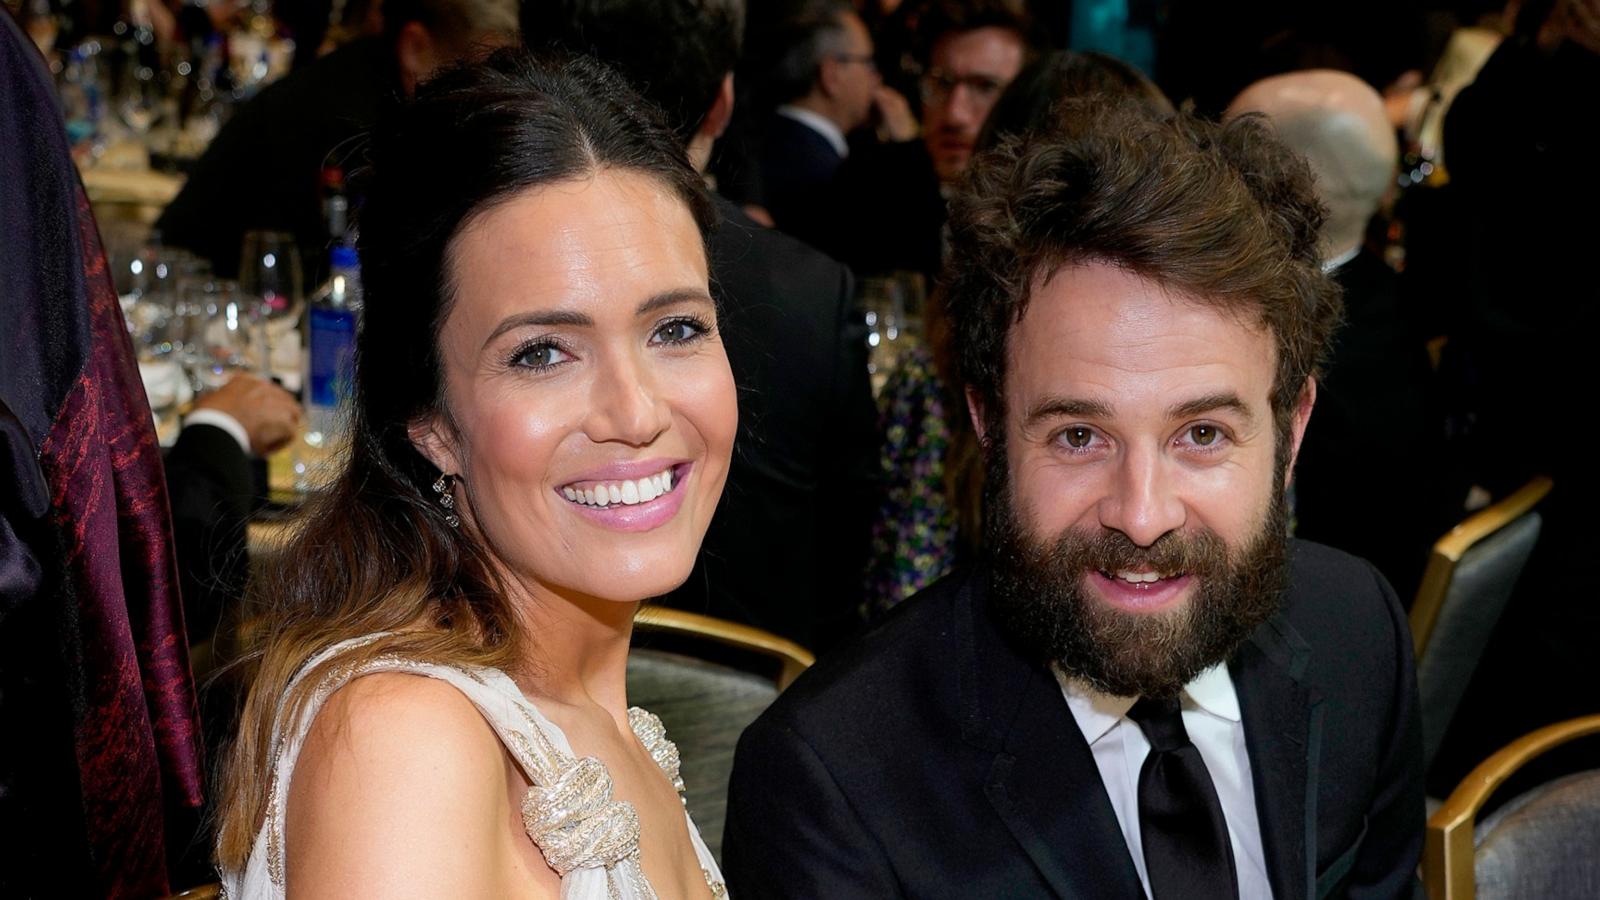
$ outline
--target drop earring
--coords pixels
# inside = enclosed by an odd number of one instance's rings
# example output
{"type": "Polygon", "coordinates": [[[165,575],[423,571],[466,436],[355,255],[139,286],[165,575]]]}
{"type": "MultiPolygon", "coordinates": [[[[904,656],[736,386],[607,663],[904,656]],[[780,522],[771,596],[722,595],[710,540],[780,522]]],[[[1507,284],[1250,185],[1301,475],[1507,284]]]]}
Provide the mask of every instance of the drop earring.
{"type": "Polygon", "coordinates": [[[439,477],[432,485],[432,489],[438,496],[438,502],[446,510],[445,521],[452,528],[458,528],[460,524],[460,518],[454,511],[455,499],[451,491],[455,477],[448,474],[441,473],[439,477]]]}

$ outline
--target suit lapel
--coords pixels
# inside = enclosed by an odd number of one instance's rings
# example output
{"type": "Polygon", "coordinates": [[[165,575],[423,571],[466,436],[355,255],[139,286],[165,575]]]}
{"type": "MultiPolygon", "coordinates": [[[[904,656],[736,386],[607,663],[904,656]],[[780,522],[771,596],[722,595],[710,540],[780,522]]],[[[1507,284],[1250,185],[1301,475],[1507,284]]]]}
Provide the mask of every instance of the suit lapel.
{"type": "Polygon", "coordinates": [[[984,785],[984,794],[1052,890],[1061,897],[1143,898],[1136,871],[1088,745],[1077,726],[1054,678],[1044,667],[1031,665],[1014,652],[999,634],[982,599],[982,576],[970,579],[966,591],[971,599],[958,626],[970,639],[961,642],[971,651],[962,664],[963,739],[994,754],[984,785]]]}
{"type": "Polygon", "coordinates": [[[1267,622],[1242,646],[1229,666],[1239,696],[1267,870],[1274,897],[1281,899],[1312,897],[1316,869],[1316,800],[1321,714],[1317,696],[1300,681],[1311,652],[1299,635],[1279,617],[1267,622]]]}

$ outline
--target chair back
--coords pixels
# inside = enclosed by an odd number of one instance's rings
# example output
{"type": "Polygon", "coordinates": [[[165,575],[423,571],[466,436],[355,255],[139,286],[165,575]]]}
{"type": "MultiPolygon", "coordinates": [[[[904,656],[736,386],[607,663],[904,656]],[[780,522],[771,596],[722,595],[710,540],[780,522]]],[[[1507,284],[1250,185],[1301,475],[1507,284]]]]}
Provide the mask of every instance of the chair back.
{"type": "Polygon", "coordinates": [[[1522,794],[1475,827],[1476,851],[1474,869],[1478,900],[1516,900],[1520,898],[1600,898],[1600,830],[1600,770],[1589,770],[1552,781],[1522,794]]]}
{"type": "Polygon", "coordinates": [[[657,714],[680,752],[686,804],[709,849],[719,859],[728,788],[738,737],[790,681],[814,661],[810,653],[792,642],[758,629],[678,610],[650,607],[641,611],[636,623],[647,644],[651,633],[672,635],[672,650],[636,646],[629,655],[627,678],[629,702],[657,714]],[[734,665],[714,650],[726,646],[772,663],[771,670],[758,673],[734,665]],[[704,657],[692,655],[698,646],[706,649],[704,657]]]}
{"type": "Polygon", "coordinates": [[[1529,762],[1548,751],[1576,739],[1600,733],[1600,715],[1592,715],[1544,727],[1506,746],[1472,771],[1428,821],[1421,869],[1430,900],[1475,900],[1481,889],[1483,898],[1600,897],[1600,772],[1592,771],[1556,781],[1530,791],[1475,828],[1476,815],[1496,789],[1529,762]]]}
{"type": "Polygon", "coordinates": [[[1435,544],[1410,616],[1416,660],[1424,750],[1424,765],[1430,765],[1538,539],[1542,521],[1533,507],[1551,491],[1551,479],[1539,477],[1503,500],[1471,516],[1435,544]]]}

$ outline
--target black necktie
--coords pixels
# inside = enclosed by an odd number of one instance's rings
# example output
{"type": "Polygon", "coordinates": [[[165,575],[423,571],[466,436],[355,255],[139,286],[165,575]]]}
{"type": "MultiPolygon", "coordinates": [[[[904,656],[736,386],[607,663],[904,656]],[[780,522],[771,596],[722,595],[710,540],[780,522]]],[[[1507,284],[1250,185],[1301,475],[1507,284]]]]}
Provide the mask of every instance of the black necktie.
{"type": "Polygon", "coordinates": [[[1177,697],[1165,699],[1143,698],[1126,713],[1143,731],[1152,747],[1142,766],[1139,781],[1139,809],[1142,843],[1153,900],[1180,898],[1237,898],[1238,890],[1237,876],[1225,818],[1212,782],[1199,751],[1190,740],[1182,721],[1177,697]]]}

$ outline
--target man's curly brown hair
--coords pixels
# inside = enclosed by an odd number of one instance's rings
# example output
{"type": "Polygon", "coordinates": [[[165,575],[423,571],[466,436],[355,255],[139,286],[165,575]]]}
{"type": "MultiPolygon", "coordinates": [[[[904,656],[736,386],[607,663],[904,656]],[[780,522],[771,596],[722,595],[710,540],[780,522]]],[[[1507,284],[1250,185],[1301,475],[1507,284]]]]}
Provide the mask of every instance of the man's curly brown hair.
{"type": "Polygon", "coordinates": [[[1119,266],[1194,300],[1229,310],[1274,335],[1278,358],[1271,403],[1281,432],[1305,382],[1323,361],[1342,308],[1338,286],[1321,271],[1317,236],[1325,214],[1315,195],[1309,166],[1271,134],[1263,118],[1246,116],[1220,125],[1185,114],[1160,115],[1133,104],[1094,101],[1063,105],[1056,130],[1007,141],[976,160],[952,205],[950,258],[945,283],[961,375],[982,402],[990,433],[1004,422],[1003,390],[1010,327],[1022,319],[1033,287],[1066,266],[1097,261],[1119,266]]]}

